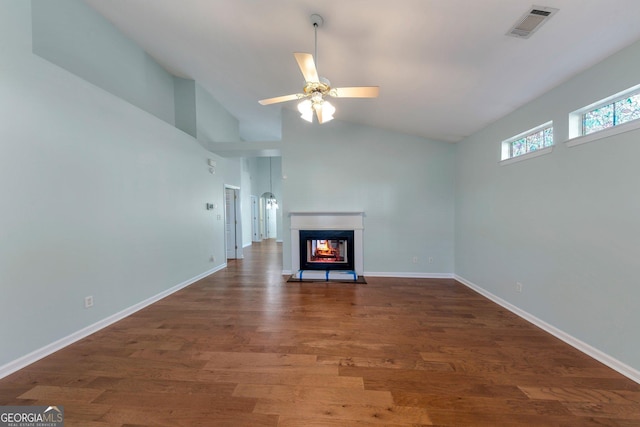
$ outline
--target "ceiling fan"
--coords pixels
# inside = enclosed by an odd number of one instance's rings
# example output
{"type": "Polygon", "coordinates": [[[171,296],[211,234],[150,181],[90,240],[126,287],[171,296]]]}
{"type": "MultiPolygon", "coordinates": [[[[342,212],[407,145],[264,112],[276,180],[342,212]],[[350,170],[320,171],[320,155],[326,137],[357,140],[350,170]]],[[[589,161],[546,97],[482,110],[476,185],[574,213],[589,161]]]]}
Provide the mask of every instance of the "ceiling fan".
{"type": "Polygon", "coordinates": [[[323,23],[323,17],[314,13],[311,18],[315,34],[315,56],[308,53],[293,53],[305,80],[305,84],[302,93],[288,95],[265,99],[258,101],[262,105],[267,105],[295,100],[303,100],[297,105],[303,119],[312,122],[314,111],[320,124],[325,123],[333,119],[335,108],[325,98],[329,96],[339,98],[376,98],[379,94],[379,86],[332,88],[328,79],[319,77],[314,59],[317,58],[317,30],[323,23]]]}

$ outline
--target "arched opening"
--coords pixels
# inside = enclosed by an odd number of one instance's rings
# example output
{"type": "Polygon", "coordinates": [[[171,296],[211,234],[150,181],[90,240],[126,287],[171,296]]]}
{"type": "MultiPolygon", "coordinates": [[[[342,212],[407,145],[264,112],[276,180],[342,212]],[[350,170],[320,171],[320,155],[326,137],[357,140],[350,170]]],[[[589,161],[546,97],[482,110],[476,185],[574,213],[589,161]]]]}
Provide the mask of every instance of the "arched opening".
{"type": "Polygon", "coordinates": [[[279,207],[275,195],[271,192],[264,192],[260,198],[260,219],[261,233],[265,239],[277,238],[277,210],[279,207]]]}

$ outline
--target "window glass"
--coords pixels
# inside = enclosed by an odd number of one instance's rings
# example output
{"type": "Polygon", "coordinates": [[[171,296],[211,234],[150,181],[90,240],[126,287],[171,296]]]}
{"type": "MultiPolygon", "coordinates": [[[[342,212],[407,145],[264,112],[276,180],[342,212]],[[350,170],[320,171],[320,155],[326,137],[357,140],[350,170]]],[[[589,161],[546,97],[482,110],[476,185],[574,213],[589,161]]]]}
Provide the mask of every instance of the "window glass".
{"type": "Polygon", "coordinates": [[[552,123],[535,128],[528,133],[522,134],[503,142],[503,153],[502,160],[504,160],[519,156],[545,148],[553,145],[553,130],[552,123]]]}
{"type": "Polygon", "coordinates": [[[632,121],[640,118],[640,94],[635,94],[611,103],[599,106],[592,110],[585,112],[582,117],[582,134],[586,135],[606,129],[614,126],[632,121]]]}

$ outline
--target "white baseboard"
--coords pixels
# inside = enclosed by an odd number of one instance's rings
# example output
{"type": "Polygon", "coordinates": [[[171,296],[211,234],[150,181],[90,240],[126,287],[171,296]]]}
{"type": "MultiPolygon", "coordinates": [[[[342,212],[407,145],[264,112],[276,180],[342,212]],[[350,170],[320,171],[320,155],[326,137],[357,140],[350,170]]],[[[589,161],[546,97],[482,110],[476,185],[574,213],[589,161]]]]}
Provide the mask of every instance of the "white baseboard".
{"type": "Polygon", "coordinates": [[[365,272],[362,276],[369,277],[385,277],[408,278],[438,279],[453,279],[455,274],[451,273],[424,273],[408,272],[404,273],[398,272],[365,272]]]}
{"type": "Polygon", "coordinates": [[[0,379],[5,377],[39,360],[112,324],[188,286],[226,267],[226,263],[185,281],[136,304],[62,338],[0,367],[0,379]]]}
{"type": "Polygon", "coordinates": [[[458,275],[453,275],[456,280],[522,318],[537,326],[568,344],[602,363],[639,384],[640,384],[640,371],[635,369],[594,347],[578,339],[550,324],[506,301],[458,275]]]}

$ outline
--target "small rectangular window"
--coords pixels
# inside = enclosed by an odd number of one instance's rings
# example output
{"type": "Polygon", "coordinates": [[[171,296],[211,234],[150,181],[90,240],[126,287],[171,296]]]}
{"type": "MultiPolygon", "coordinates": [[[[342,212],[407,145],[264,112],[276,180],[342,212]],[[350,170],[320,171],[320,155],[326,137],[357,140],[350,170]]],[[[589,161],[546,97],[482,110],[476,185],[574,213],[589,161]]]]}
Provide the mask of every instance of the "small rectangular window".
{"type": "Polygon", "coordinates": [[[582,130],[581,134],[586,135],[606,129],[635,120],[640,118],[640,91],[632,94],[627,94],[622,98],[614,101],[601,104],[594,108],[582,113],[582,130]]]}
{"type": "Polygon", "coordinates": [[[551,121],[542,125],[506,140],[502,142],[502,160],[505,160],[520,156],[549,147],[553,146],[553,125],[551,121]]]}

